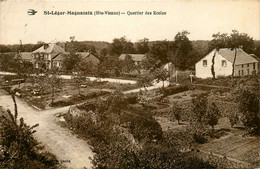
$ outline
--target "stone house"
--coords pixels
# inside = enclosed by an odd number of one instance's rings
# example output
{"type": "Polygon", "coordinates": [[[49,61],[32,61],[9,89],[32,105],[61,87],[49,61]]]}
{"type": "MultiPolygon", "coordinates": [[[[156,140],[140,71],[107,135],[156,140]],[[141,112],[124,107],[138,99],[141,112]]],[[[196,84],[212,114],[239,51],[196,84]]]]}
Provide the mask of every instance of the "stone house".
{"type": "Polygon", "coordinates": [[[66,53],[65,50],[61,47],[55,44],[44,44],[43,46],[39,48],[32,52],[32,57],[33,63],[35,68],[38,68],[43,67],[47,69],[51,69],[54,67],[62,68],[63,63],[63,58],[66,53]],[[41,67],[40,65],[41,63],[41,67]]]}

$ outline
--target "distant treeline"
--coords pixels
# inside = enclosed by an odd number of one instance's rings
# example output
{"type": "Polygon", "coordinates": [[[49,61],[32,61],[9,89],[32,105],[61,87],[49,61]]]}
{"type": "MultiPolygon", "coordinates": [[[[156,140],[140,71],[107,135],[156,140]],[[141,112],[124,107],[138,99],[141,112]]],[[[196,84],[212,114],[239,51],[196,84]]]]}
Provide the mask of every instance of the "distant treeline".
{"type": "MultiPolygon", "coordinates": [[[[0,45],[0,53],[13,52],[31,52],[35,50],[43,45],[43,42],[40,42],[36,44],[26,44],[18,45],[20,44],[10,45],[0,45]]],[[[75,44],[76,42],[78,52],[82,52],[87,51],[91,49],[91,47],[96,49],[99,54],[99,52],[101,49],[108,48],[111,43],[107,42],[91,41],[74,41],[75,44]]],[[[209,52],[209,48],[208,48],[210,40],[197,40],[195,41],[191,41],[194,49],[196,49],[199,53],[199,55],[203,56],[209,52]]],[[[70,51],[71,45],[72,47],[71,42],[57,42],[58,44],[64,48],[65,48],[66,51],[70,51]]],[[[254,41],[256,49],[258,49],[254,54],[260,57],[260,41],[258,40],[256,41],[254,41]]],[[[153,44],[155,44],[160,42],[162,41],[152,41],[148,42],[149,47],[151,48],[153,44]]],[[[138,43],[136,43],[138,42],[134,43],[133,42],[135,49],[138,43]]]]}

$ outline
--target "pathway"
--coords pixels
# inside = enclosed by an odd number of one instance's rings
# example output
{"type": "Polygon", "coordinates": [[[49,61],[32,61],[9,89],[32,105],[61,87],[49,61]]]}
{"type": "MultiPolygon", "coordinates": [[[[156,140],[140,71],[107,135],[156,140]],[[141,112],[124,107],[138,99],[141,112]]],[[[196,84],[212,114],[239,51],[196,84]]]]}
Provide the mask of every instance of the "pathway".
{"type": "MultiPolygon", "coordinates": [[[[62,163],[64,165],[68,168],[78,169],[86,167],[87,168],[91,168],[91,161],[88,157],[93,157],[93,154],[91,150],[89,145],[83,140],[78,138],[70,132],[68,128],[63,128],[57,124],[56,125],[55,118],[56,113],[68,111],[69,106],[61,108],[54,109],[42,111],[39,111],[32,108],[25,102],[18,98],[16,98],[18,108],[19,112],[18,111],[19,117],[23,117],[26,123],[31,126],[39,122],[39,127],[36,128],[37,132],[34,135],[37,140],[41,142],[45,146],[46,150],[54,154],[59,160],[64,161],[70,161],[62,163]]],[[[2,90],[0,90],[0,105],[5,108],[9,108],[13,113],[13,102],[11,96],[7,94],[2,90]]]]}

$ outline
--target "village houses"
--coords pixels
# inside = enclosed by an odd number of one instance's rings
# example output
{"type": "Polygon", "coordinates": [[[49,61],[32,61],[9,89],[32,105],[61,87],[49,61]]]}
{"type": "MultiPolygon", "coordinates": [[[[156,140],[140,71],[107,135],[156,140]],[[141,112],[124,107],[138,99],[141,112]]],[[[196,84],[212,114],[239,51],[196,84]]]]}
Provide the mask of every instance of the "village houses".
{"type": "MultiPolygon", "coordinates": [[[[22,52],[18,54],[20,55],[22,60],[32,62],[35,68],[43,67],[47,69],[51,69],[55,67],[56,68],[61,69],[64,67],[63,63],[65,55],[66,55],[70,54],[63,49],[63,48],[56,44],[44,44],[44,45],[32,52],[22,52]]],[[[93,66],[97,67],[100,61],[99,58],[90,52],[77,52],[76,55],[77,53],[80,57],[81,61],[86,62],[91,62],[93,66]]]]}

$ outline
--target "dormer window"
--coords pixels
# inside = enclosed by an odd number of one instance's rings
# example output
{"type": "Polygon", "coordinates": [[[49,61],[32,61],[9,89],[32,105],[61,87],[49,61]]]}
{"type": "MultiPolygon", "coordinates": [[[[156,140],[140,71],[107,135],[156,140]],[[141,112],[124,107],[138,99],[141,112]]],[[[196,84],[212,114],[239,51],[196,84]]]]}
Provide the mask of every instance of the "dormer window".
{"type": "Polygon", "coordinates": [[[226,67],[227,65],[227,64],[226,60],[222,60],[222,67],[226,67]]]}
{"type": "Polygon", "coordinates": [[[203,66],[206,67],[207,65],[207,60],[203,60],[203,66]]]}

